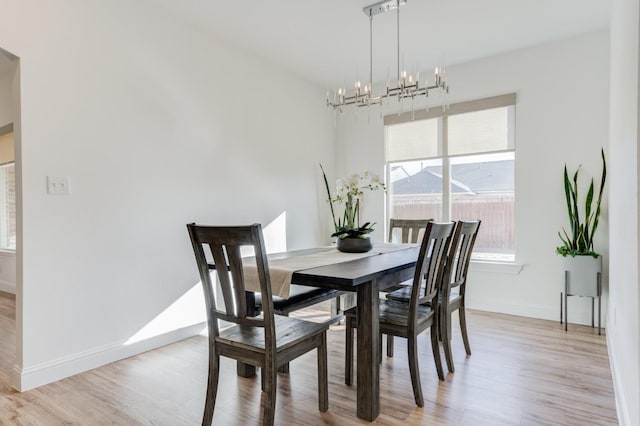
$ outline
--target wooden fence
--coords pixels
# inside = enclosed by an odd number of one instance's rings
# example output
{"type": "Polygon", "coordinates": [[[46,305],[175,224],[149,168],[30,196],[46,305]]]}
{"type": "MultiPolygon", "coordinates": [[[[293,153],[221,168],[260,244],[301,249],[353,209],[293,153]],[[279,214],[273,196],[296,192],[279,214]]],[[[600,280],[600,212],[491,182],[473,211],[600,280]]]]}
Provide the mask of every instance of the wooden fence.
{"type": "MultiPolygon", "coordinates": [[[[514,233],[515,221],[515,210],[514,193],[455,194],[452,196],[451,209],[451,220],[483,220],[475,245],[475,251],[484,252],[511,253],[515,252],[515,237],[514,233]]],[[[412,194],[410,195],[392,195],[392,217],[409,219],[430,218],[437,220],[442,220],[442,194],[412,194]]]]}

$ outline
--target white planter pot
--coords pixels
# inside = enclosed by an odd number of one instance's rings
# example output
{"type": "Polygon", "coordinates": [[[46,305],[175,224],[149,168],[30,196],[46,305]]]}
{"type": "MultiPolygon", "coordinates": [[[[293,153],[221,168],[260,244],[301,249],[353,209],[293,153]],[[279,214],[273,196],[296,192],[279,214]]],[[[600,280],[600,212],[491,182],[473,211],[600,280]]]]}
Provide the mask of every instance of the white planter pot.
{"type": "Polygon", "coordinates": [[[602,270],[602,256],[595,258],[588,255],[582,256],[563,256],[562,261],[562,286],[561,291],[565,292],[565,278],[567,286],[567,295],[594,297],[598,297],[598,275],[602,270]]]}

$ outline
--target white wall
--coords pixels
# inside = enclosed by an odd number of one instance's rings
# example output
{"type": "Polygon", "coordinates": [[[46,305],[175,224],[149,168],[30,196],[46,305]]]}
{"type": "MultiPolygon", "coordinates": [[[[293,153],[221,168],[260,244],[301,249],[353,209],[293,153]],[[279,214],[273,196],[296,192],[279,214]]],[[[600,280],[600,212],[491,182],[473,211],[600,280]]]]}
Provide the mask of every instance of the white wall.
{"type": "MultiPolygon", "coordinates": [[[[609,47],[608,32],[603,31],[456,66],[448,68],[452,103],[513,92],[517,93],[516,122],[516,262],[525,265],[520,275],[481,270],[472,266],[467,297],[468,306],[472,308],[547,319],[559,320],[559,293],[562,276],[555,248],[560,243],[557,233],[567,223],[562,176],[565,161],[571,170],[582,164],[582,176],[600,176],[600,146],[608,152],[608,69],[609,47]]],[[[382,173],[384,130],[378,111],[374,109],[369,118],[361,113],[356,121],[351,110],[339,121],[336,150],[338,172],[346,174],[375,168],[382,173]]],[[[571,322],[591,323],[590,299],[569,298],[569,318],[571,322]]],[[[596,250],[603,254],[605,266],[608,261],[608,217],[605,192],[604,209],[596,239],[596,250]]],[[[376,194],[367,199],[364,211],[365,218],[383,224],[383,197],[376,194]]],[[[377,232],[377,238],[384,239],[381,224],[377,232]]]]}
{"type": "Polygon", "coordinates": [[[610,264],[610,320],[607,333],[619,418],[621,425],[640,425],[640,333],[638,312],[640,307],[638,287],[639,283],[638,266],[640,254],[638,248],[639,239],[638,184],[640,177],[638,166],[638,128],[640,124],[639,91],[639,41],[640,9],[636,0],[616,0],[614,4],[611,29],[611,60],[610,153],[611,175],[610,208],[611,223],[610,230],[611,259],[610,264]]]}
{"type": "Polygon", "coordinates": [[[324,107],[324,92],[294,75],[195,28],[184,25],[154,7],[153,2],[67,0],[62,2],[0,0],[2,47],[20,57],[21,120],[19,150],[22,196],[21,249],[18,254],[18,344],[14,385],[22,391],[197,332],[204,315],[196,268],[185,225],[193,221],[212,224],[268,223],[285,216],[288,249],[312,246],[324,238],[325,217],[308,216],[318,210],[320,179],[318,161],[332,166],[334,130],[324,107]],[[46,195],[46,176],[70,176],[70,196],[46,195]]]}

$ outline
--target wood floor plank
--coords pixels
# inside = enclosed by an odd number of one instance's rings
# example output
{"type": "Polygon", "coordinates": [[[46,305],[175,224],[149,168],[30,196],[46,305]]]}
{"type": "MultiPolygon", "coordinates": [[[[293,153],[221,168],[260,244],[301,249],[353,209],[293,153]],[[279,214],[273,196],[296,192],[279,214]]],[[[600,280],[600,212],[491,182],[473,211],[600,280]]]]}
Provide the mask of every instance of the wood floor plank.
{"type": "MultiPolygon", "coordinates": [[[[617,421],[605,336],[590,327],[572,325],[567,334],[559,323],[469,310],[467,318],[473,355],[466,357],[458,326],[454,320],[452,348],[457,372],[447,374],[444,382],[438,382],[427,335],[421,336],[419,353],[425,408],[416,407],[413,398],[404,339],[396,338],[394,358],[384,357],[380,366],[380,414],[375,424],[389,425],[616,425],[617,421]]],[[[15,355],[15,300],[13,296],[0,293],[0,424],[21,425],[195,425],[201,422],[207,374],[207,337],[198,336],[23,393],[11,390],[10,377],[15,355]]],[[[316,352],[308,353],[292,363],[290,377],[279,373],[276,418],[277,425],[369,424],[355,416],[356,386],[344,386],[344,326],[337,325],[328,332],[329,412],[321,413],[317,408],[316,352]]],[[[248,426],[260,424],[261,416],[261,394],[259,378],[237,378],[234,362],[223,358],[221,362],[220,389],[213,424],[248,426]]],[[[320,319],[328,310],[328,305],[300,312],[307,319],[320,319]]]]}

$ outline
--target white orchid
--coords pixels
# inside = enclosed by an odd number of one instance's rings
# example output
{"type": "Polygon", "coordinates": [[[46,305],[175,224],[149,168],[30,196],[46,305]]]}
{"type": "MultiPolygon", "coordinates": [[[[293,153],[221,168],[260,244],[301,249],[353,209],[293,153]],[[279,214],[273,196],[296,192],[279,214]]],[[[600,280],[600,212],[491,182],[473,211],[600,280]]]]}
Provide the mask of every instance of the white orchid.
{"type": "Polygon", "coordinates": [[[336,195],[332,196],[324,170],[322,170],[328,197],[334,222],[335,232],[332,236],[343,238],[347,236],[356,236],[365,238],[367,234],[373,231],[372,225],[368,221],[365,225],[360,226],[359,216],[360,200],[364,195],[364,189],[372,191],[380,189],[386,190],[384,183],[381,181],[378,175],[365,171],[362,176],[358,174],[351,174],[348,179],[338,179],[336,182],[336,195]],[[341,204],[345,202],[345,206],[343,218],[336,221],[333,204],[341,204]]]}

